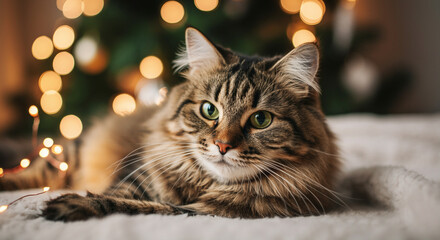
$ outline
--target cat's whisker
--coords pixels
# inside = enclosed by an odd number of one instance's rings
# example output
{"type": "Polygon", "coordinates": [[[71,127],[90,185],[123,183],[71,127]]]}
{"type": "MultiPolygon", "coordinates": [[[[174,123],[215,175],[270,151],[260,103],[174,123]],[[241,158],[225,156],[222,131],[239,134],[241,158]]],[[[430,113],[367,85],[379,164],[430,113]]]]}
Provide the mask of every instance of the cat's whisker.
{"type": "MultiPolygon", "coordinates": [[[[329,197],[325,194],[314,188],[315,190],[335,203],[341,206],[347,207],[350,208],[344,201],[337,196],[338,195],[340,195],[340,193],[336,192],[331,190],[319,183],[315,180],[291,167],[288,166],[280,163],[278,162],[272,162],[276,164],[277,164],[281,167],[286,168],[296,173],[297,174],[301,175],[302,178],[307,178],[310,183],[315,185],[321,189],[325,190],[331,194],[335,199],[339,201],[340,202],[336,202],[333,198],[329,197]]],[[[343,196],[341,195],[341,197],[345,197],[343,196]]]]}
{"type": "MultiPolygon", "coordinates": [[[[269,185],[272,185],[276,192],[275,194],[278,194],[278,198],[282,199],[287,212],[287,204],[284,197],[283,196],[278,189],[278,188],[273,182],[271,178],[265,173],[265,169],[255,164],[254,165],[255,167],[260,170],[260,171],[266,178],[269,182],[269,185]]],[[[302,214],[302,211],[300,206],[296,200],[296,199],[297,198],[293,197],[295,202],[298,207],[300,214],[302,214]]],[[[261,185],[259,185],[260,187],[261,189],[261,185]]]]}
{"type": "MultiPolygon", "coordinates": [[[[125,165],[118,169],[115,169],[112,174],[113,174],[127,167],[140,161],[143,161],[146,154],[147,153],[143,153],[142,156],[137,157],[133,159],[130,159],[125,165]]],[[[154,151],[158,151],[158,153],[156,154],[148,155],[148,157],[154,157],[162,154],[159,149],[155,149],[154,151]]],[[[180,148],[179,150],[175,150],[170,152],[167,152],[167,154],[179,153],[181,152],[180,148]]]]}
{"type": "MultiPolygon", "coordinates": [[[[161,159],[162,160],[166,158],[178,157],[192,154],[192,151],[187,151],[185,152],[180,152],[169,154],[161,155],[161,157],[157,159],[149,160],[148,161],[148,162],[155,163],[154,165],[151,165],[143,171],[131,182],[129,186],[130,186],[142,175],[147,171],[152,168],[155,167],[161,163],[161,159]]],[[[141,168],[144,168],[148,166],[148,165],[145,166],[141,168]]]]}
{"type": "MultiPolygon", "coordinates": [[[[270,167],[271,166],[266,166],[269,167],[269,168],[265,169],[274,175],[275,179],[278,179],[282,185],[287,189],[291,189],[288,187],[283,183],[282,182],[284,181],[285,182],[293,188],[299,195],[303,201],[304,204],[307,208],[309,213],[313,213],[312,212],[308,205],[305,201],[304,198],[319,212],[318,210],[310,200],[307,196],[306,196],[299,190],[289,181],[278,174],[274,171],[270,169],[270,167]],[[282,181],[280,180],[284,180],[282,181]]],[[[300,205],[296,202],[298,206],[300,205]]]]}
{"type": "MultiPolygon", "coordinates": [[[[307,187],[302,181],[296,181],[296,183],[300,185],[314,197],[318,202],[320,206],[323,211],[324,215],[325,214],[325,210],[323,206],[323,205],[319,199],[313,192],[308,189],[308,185],[307,187]]],[[[273,168],[277,170],[282,172],[294,180],[296,180],[296,178],[279,167],[274,165],[272,165],[273,168]]],[[[278,163],[276,162],[271,162],[274,163],[278,163]]]]}
{"type": "MultiPolygon", "coordinates": [[[[135,191],[136,192],[139,187],[149,178],[155,173],[158,171],[159,171],[166,167],[166,169],[164,170],[153,179],[150,182],[144,189],[141,195],[141,200],[146,191],[146,189],[148,189],[153,182],[165,172],[166,172],[172,168],[174,163],[176,162],[171,161],[171,162],[166,164],[162,167],[158,169],[153,172],[139,184],[135,191]]],[[[187,157],[191,155],[192,154],[184,154],[181,159],[178,160],[181,161],[185,161],[191,158],[192,157],[187,157]]]]}
{"type": "MultiPolygon", "coordinates": [[[[154,151],[154,149],[148,149],[149,147],[164,146],[168,145],[166,144],[173,145],[174,147],[175,143],[174,142],[168,141],[169,142],[163,141],[165,142],[157,143],[145,144],[133,150],[129,153],[123,158],[113,163],[106,168],[109,168],[117,164],[119,165],[122,162],[126,159],[130,157],[135,156],[142,154],[148,153],[150,151],[154,151]],[[139,152],[135,152],[143,148],[144,148],[148,150],[139,152]]],[[[181,142],[179,145],[184,146],[191,146],[194,144],[190,143],[181,142]]]]}
{"type": "MultiPolygon", "coordinates": [[[[139,170],[144,167],[155,162],[157,162],[167,157],[171,157],[167,155],[163,156],[163,154],[160,158],[152,159],[151,159],[147,162],[143,164],[134,170],[129,174],[123,178],[123,179],[119,181],[116,187],[116,189],[120,187],[122,183],[123,183],[134,174],[139,170]]],[[[180,153],[174,153],[177,157],[180,153]]],[[[172,154],[171,156],[173,156],[172,154]]]]}

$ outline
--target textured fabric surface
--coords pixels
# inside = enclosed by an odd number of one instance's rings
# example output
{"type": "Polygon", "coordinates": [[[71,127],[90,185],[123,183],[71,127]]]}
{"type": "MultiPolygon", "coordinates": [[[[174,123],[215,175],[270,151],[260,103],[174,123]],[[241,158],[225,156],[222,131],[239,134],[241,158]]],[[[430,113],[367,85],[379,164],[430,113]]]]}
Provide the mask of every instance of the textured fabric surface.
{"type": "MultiPolygon", "coordinates": [[[[180,239],[406,239],[440,239],[440,115],[378,117],[370,115],[352,115],[329,118],[329,123],[339,139],[344,166],[339,182],[339,191],[345,196],[344,201],[350,206],[321,216],[248,220],[201,216],[189,217],[185,215],[175,216],[148,215],[128,216],[119,214],[100,219],[69,223],[45,221],[39,214],[44,206],[44,201],[57,196],[66,191],[50,192],[39,196],[26,198],[11,206],[7,211],[0,215],[0,239],[180,239]]],[[[36,192],[40,190],[26,190],[28,191],[5,192],[0,194],[0,205],[26,194],[36,192]]]]}

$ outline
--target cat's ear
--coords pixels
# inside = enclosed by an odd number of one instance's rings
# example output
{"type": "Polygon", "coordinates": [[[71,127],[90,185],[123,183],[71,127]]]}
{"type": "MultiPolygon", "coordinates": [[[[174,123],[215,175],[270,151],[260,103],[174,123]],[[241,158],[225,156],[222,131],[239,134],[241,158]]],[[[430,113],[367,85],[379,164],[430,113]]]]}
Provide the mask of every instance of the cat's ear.
{"type": "Polygon", "coordinates": [[[296,48],[287,54],[272,66],[271,70],[276,71],[278,76],[277,79],[288,87],[293,89],[298,96],[303,97],[308,96],[312,88],[318,94],[320,91],[319,85],[316,79],[316,74],[318,70],[319,62],[319,52],[317,46],[312,43],[307,43],[296,48]]]}
{"type": "Polygon", "coordinates": [[[178,58],[174,61],[175,67],[177,71],[187,68],[189,69],[189,75],[199,71],[204,70],[210,70],[222,65],[225,64],[225,60],[215,46],[200,32],[196,29],[190,27],[186,29],[185,36],[185,48],[182,52],[178,54],[178,58]]]}

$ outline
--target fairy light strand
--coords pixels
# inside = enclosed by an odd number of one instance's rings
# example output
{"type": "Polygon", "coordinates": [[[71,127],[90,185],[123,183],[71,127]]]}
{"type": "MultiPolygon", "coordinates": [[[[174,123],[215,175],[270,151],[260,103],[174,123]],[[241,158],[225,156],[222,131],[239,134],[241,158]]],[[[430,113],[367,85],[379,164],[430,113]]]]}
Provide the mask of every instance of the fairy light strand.
{"type": "Polygon", "coordinates": [[[10,206],[19,201],[25,198],[30,197],[31,197],[43,194],[49,191],[50,189],[50,187],[44,187],[42,192],[41,192],[30,194],[25,195],[18,198],[9,203],[10,204],[2,205],[0,207],[0,214],[5,212],[9,207],[10,206]]]}

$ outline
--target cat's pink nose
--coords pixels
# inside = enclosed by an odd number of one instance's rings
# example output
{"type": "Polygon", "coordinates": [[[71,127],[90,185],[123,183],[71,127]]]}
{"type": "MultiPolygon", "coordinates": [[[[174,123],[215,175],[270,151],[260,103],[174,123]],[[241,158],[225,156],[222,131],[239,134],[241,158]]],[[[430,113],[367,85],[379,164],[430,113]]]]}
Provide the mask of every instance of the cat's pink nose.
{"type": "Polygon", "coordinates": [[[228,150],[229,149],[233,148],[232,147],[230,144],[221,142],[220,140],[215,140],[215,145],[217,145],[221,154],[224,155],[228,150]]]}

